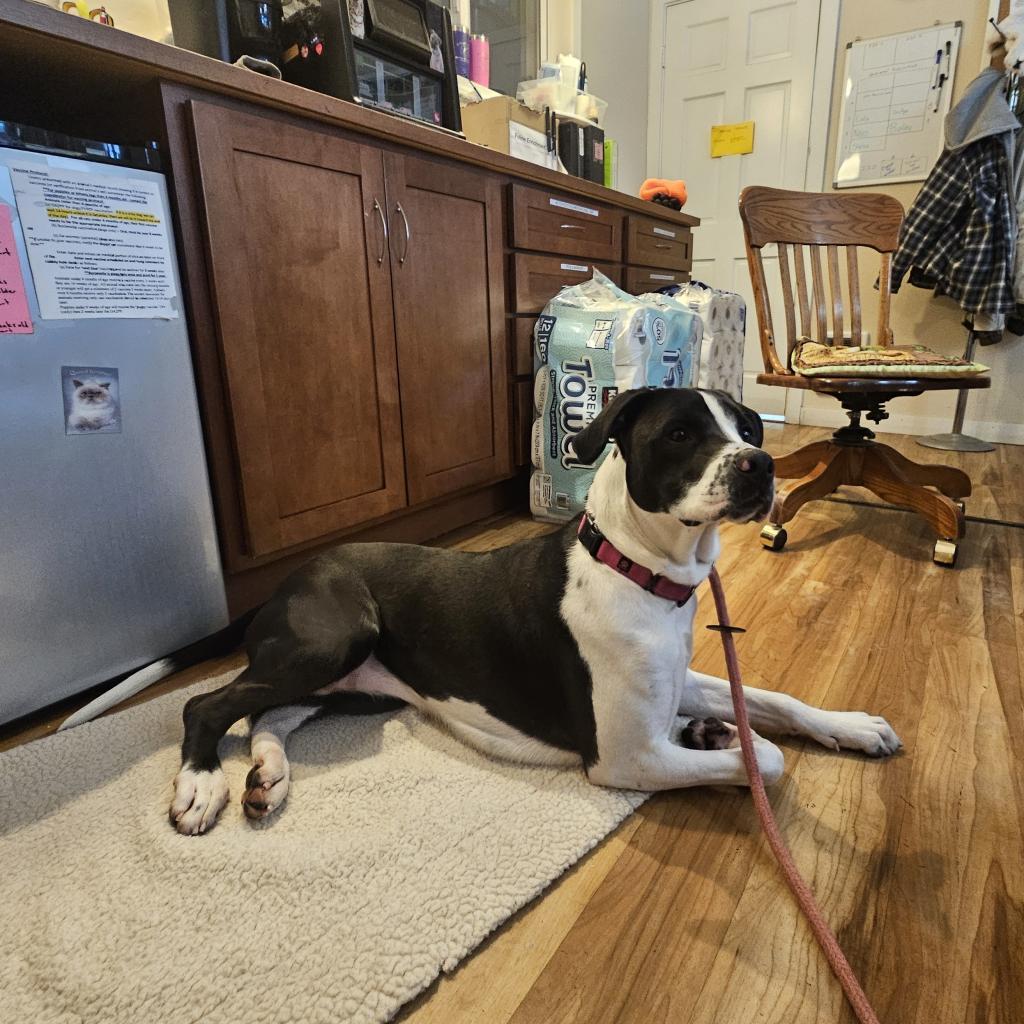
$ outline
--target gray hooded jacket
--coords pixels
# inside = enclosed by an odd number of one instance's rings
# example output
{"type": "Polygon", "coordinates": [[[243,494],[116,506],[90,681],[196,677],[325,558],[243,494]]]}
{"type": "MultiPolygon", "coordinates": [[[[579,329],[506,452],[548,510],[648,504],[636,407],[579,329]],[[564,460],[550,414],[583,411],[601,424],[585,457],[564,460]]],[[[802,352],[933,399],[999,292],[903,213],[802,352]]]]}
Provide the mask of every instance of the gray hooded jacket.
{"type": "Polygon", "coordinates": [[[899,247],[893,261],[892,277],[894,290],[913,266],[935,282],[938,288],[952,296],[969,313],[998,316],[1014,309],[1014,277],[1018,214],[1016,202],[1020,169],[1024,169],[1018,145],[1020,124],[1004,97],[1005,75],[997,69],[985,69],[972,83],[945,119],[945,149],[907,215],[901,230],[899,247]]]}

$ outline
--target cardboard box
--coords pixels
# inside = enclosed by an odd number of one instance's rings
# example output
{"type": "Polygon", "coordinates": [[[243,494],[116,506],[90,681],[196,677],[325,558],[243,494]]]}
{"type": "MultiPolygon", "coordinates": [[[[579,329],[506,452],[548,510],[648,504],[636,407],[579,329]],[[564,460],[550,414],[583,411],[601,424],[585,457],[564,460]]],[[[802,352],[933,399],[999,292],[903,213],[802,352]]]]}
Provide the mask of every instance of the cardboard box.
{"type": "Polygon", "coordinates": [[[543,114],[533,111],[511,97],[499,96],[462,107],[462,120],[463,130],[468,140],[505,154],[515,156],[543,166],[555,167],[555,154],[548,152],[545,131],[545,118],[543,114]]]}

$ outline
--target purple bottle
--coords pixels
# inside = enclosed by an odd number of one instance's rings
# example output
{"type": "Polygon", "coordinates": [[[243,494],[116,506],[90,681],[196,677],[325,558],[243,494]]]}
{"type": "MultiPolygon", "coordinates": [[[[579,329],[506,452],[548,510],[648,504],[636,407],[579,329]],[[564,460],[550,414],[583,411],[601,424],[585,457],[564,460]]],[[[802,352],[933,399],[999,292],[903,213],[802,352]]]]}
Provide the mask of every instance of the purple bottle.
{"type": "Polygon", "coordinates": [[[468,78],[470,74],[470,41],[471,35],[468,27],[461,26],[453,29],[453,40],[456,71],[458,75],[468,78]]]}

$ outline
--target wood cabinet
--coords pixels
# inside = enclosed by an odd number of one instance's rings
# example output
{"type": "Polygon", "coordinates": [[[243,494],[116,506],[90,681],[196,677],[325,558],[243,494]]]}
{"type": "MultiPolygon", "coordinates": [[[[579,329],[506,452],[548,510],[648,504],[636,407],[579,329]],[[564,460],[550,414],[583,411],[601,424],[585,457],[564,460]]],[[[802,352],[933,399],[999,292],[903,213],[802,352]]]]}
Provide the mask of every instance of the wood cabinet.
{"type": "Polygon", "coordinates": [[[511,474],[510,405],[504,288],[501,188],[493,176],[408,155],[388,153],[385,158],[391,266],[408,492],[412,504],[511,474]]]}
{"type": "Polygon", "coordinates": [[[319,538],[405,507],[508,475],[512,470],[502,259],[500,190],[484,174],[389,152],[318,130],[275,122],[212,104],[191,104],[207,236],[208,262],[234,435],[246,542],[256,557],[319,538]]]}
{"type": "Polygon", "coordinates": [[[295,565],[340,539],[423,541],[525,501],[532,403],[531,331],[538,312],[563,284],[579,282],[596,265],[630,288],[665,282],[651,274],[684,276],[691,260],[690,233],[698,219],[481,147],[425,124],[302,88],[126,32],[109,31],[42,5],[0,2],[0,80],[19,85],[6,93],[4,117],[86,138],[155,141],[168,182],[210,479],[229,600],[234,615],[262,600],[295,565]]]}
{"type": "Polygon", "coordinates": [[[278,124],[211,104],[193,103],[192,114],[207,232],[208,260],[240,478],[245,532],[251,554],[260,555],[292,546],[403,507],[407,502],[391,297],[391,268],[381,227],[385,194],[382,152],[304,128],[278,124]]]}

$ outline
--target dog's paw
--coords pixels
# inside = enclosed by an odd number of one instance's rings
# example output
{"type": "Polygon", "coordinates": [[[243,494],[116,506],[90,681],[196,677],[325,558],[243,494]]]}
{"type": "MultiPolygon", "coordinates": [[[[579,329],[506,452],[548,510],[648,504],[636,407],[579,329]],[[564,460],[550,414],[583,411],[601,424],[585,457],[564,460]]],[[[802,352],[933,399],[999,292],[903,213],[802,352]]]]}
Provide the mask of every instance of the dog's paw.
{"type": "Polygon", "coordinates": [[[714,717],[690,719],[679,734],[678,742],[683,747],[699,750],[720,750],[740,745],[736,727],[714,717]]]}
{"type": "Polygon", "coordinates": [[[272,756],[268,755],[255,763],[246,778],[246,789],[242,797],[243,811],[248,818],[256,820],[264,818],[280,807],[288,794],[290,782],[290,770],[287,760],[282,756],[272,756]]]}
{"type": "Polygon", "coordinates": [[[819,711],[809,723],[807,734],[821,744],[834,750],[846,749],[859,751],[873,757],[883,757],[892,755],[902,748],[902,743],[896,733],[884,718],[861,712],[841,712],[819,711]]]}
{"type": "Polygon", "coordinates": [[[766,786],[777,782],[783,777],[785,765],[783,751],[772,742],[754,734],[754,750],[762,780],[766,786]]]}
{"type": "MultiPolygon", "coordinates": [[[[738,757],[741,746],[737,727],[714,717],[689,719],[680,732],[677,741],[681,746],[698,750],[718,750],[735,749],[738,757]]],[[[755,754],[762,779],[767,786],[779,781],[784,772],[784,755],[777,745],[752,732],[755,754]]],[[[746,784],[747,776],[743,761],[737,761],[737,784],[746,784]]]]}
{"type": "Polygon", "coordinates": [[[184,765],[173,781],[175,794],[169,809],[170,820],[179,833],[186,835],[202,834],[212,827],[228,799],[228,786],[223,772],[219,767],[212,771],[198,771],[184,765]]]}

